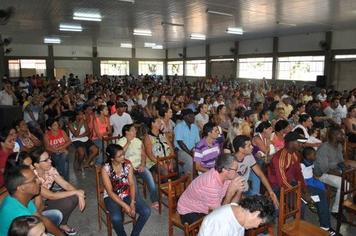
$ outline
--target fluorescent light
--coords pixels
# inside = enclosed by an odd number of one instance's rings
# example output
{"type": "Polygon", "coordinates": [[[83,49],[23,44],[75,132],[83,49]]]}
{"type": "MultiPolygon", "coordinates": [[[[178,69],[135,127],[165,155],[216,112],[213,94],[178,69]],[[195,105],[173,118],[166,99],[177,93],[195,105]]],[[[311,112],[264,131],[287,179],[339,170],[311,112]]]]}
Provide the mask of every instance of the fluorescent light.
{"type": "Polygon", "coordinates": [[[161,25],[168,25],[175,26],[184,27],[184,24],[175,23],[169,22],[161,22],[161,25]]]}
{"type": "Polygon", "coordinates": [[[132,48],[132,44],[130,43],[121,43],[121,47],[124,48],[132,48]]]}
{"type": "Polygon", "coordinates": [[[192,33],[190,36],[191,39],[198,40],[205,40],[206,38],[207,37],[203,34],[192,33]]]}
{"type": "Polygon", "coordinates": [[[148,36],[152,36],[152,32],[150,30],[140,29],[134,29],[134,30],[133,34],[135,35],[148,36]]]}
{"type": "Polygon", "coordinates": [[[207,9],[207,13],[212,14],[220,15],[225,16],[233,17],[233,15],[232,14],[223,12],[215,11],[207,9]]]}
{"type": "Polygon", "coordinates": [[[234,59],[232,58],[223,58],[219,59],[212,59],[209,61],[214,62],[229,61],[234,61],[234,59]]]}
{"type": "Polygon", "coordinates": [[[356,55],[352,54],[350,55],[335,55],[335,59],[356,59],[356,55]]]}
{"type": "Polygon", "coordinates": [[[86,13],[78,12],[74,12],[73,19],[76,20],[93,21],[101,21],[102,19],[102,15],[101,17],[100,13],[86,13]]]}
{"type": "Polygon", "coordinates": [[[44,43],[51,44],[60,44],[61,43],[61,39],[59,38],[46,38],[48,37],[44,38],[44,43]]]}
{"type": "Polygon", "coordinates": [[[242,28],[232,27],[228,27],[226,31],[227,33],[231,34],[235,34],[242,35],[243,33],[243,32],[242,28]]]}
{"type": "Polygon", "coordinates": [[[146,43],[148,42],[144,43],[144,47],[151,47],[151,48],[157,45],[154,43],[146,43]]]}
{"type": "Polygon", "coordinates": [[[121,2],[128,2],[134,4],[135,2],[135,0],[118,0],[121,2]]]}
{"type": "Polygon", "coordinates": [[[163,45],[156,45],[151,48],[153,49],[163,49],[163,45]]]}
{"type": "Polygon", "coordinates": [[[295,24],[284,22],[276,21],[276,24],[281,25],[289,26],[294,27],[298,26],[295,24]]]}
{"type": "Polygon", "coordinates": [[[82,30],[82,26],[78,24],[60,24],[59,30],[62,31],[68,31],[81,32],[82,30]]]}

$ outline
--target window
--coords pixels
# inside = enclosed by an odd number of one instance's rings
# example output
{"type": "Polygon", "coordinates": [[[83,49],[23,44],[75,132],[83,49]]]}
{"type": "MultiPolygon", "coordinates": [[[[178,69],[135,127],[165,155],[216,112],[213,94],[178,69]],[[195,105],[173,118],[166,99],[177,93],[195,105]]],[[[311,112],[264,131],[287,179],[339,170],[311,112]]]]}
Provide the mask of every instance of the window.
{"type": "Polygon", "coordinates": [[[204,60],[193,60],[189,61],[186,61],[186,76],[200,76],[202,77],[206,75],[206,61],[204,60]]]}
{"type": "Polygon", "coordinates": [[[261,79],[265,78],[268,79],[272,79],[272,68],[273,58],[271,57],[263,57],[259,58],[247,58],[239,59],[238,63],[239,73],[239,78],[257,79],[261,79]]]}
{"type": "Polygon", "coordinates": [[[316,81],[317,75],[324,75],[324,60],[325,60],[324,56],[298,56],[294,57],[282,57],[278,58],[278,79],[283,80],[308,81],[316,81]]]}
{"type": "Polygon", "coordinates": [[[101,71],[101,75],[110,75],[114,76],[129,75],[129,61],[101,61],[100,66],[101,71]]]}
{"type": "Polygon", "coordinates": [[[161,61],[139,61],[139,74],[140,74],[147,75],[145,74],[152,75],[163,75],[163,62],[161,61]]]}
{"type": "Polygon", "coordinates": [[[183,61],[168,61],[167,64],[167,74],[170,75],[175,75],[177,74],[179,76],[183,76],[183,61]]]}
{"type": "Polygon", "coordinates": [[[23,59],[20,59],[16,60],[9,60],[9,77],[31,76],[35,74],[42,74],[46,75],[46,60],[41,60],[23,59]]]}

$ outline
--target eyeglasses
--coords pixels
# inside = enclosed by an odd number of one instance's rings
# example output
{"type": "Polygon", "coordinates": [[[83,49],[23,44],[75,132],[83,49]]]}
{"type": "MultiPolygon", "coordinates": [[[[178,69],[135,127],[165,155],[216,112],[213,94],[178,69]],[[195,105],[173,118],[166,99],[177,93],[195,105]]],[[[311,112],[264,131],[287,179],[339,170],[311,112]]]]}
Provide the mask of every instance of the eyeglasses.
{"type": "Polygon", "coordinates": [[[47,162],[51,160],[51,158],[49,157],[43,160],[39,161],[39,163],[43,162],[47,162]]]}

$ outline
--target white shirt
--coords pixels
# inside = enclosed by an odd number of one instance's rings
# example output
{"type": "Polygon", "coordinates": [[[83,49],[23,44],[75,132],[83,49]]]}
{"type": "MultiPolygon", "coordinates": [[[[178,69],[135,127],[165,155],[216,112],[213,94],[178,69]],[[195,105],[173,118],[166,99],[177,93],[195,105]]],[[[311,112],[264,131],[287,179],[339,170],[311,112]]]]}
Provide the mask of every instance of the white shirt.
{"type": "Polygon", "coordinates": [[[225,105],[224,101],[218,102],[219,101],[215,101],[213,104],[213,107],[216,108],[220,105],[225,105]]]}
{"type": "Polygon", "coordinates": [[[304,137],[307,139],[311,138],[310,137],[310,136],[307,129],[302,125],[300,124],[296,126],[293,130],[294,131],[299,128],[301,128],[302,129],[304,133],[304,137]]]}
{"type": "Polygon", "coordinates": [[[232,206],[237,206],[237,203],[232,203],[223,206],[215,210],[205,217],[200,228],[198,236],[211,236],[215,235],[222,236],[244,236],[245,229],[240,224],[237,220],[232,210],[232,206]]]}
{"type": "Polygon", "coordinates": [[[2,105],[13,106],[13,102],[14,103],[12,95],[8,94],[5,90],[1,90],[3,91],[0,91],[0,105],[2,105]]]}
{"type": "Polygon", "coordinates": [[[317,100],[322,101],[320,102],[324,102],[327,98],[327,95],[326,94],[322,95],[323,94],[318,94],[317,96],[317,100]]]}
{"type": "Polygon", "coordinates": [[[113,135],[114,136],[122,135],[122,129],[124,125],[128,124],[132,124],[133,122],[130,115],[127,113],[125,112],[120,116],[116,113],[110,116],[110,125],[113,126],[114,130],[113,135]]]}
{"type": "Polygon", "coordinates": [[[337,109],[340,114],[342,119],[346,118],[347,116],[348,111],[347,110],[347,106],[345,105],[342,106],[340,103],[337,109]]]}
{"type": "Polygon", "coordinates": [[[333,119],[337,124],[341,124],[341,113],[339,109],[338,111],[337,107],[335,110],[333,109],[329,106],[325,108],[324,111],[323,111],[326,116],[333,119]]]}

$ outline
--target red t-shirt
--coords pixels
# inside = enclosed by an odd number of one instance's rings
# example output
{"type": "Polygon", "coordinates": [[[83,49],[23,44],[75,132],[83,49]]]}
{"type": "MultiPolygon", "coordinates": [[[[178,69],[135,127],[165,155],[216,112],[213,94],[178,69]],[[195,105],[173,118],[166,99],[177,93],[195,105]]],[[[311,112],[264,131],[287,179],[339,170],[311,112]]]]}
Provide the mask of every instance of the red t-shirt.
{"type": "Polygon", "coordinates": [[[9,155],[11,152],[12,151],[7,151],[3,149],[0,149],[0,187],[4,185],[4,179],[3,175],[5,170],[6,163],[9,155]]]}

